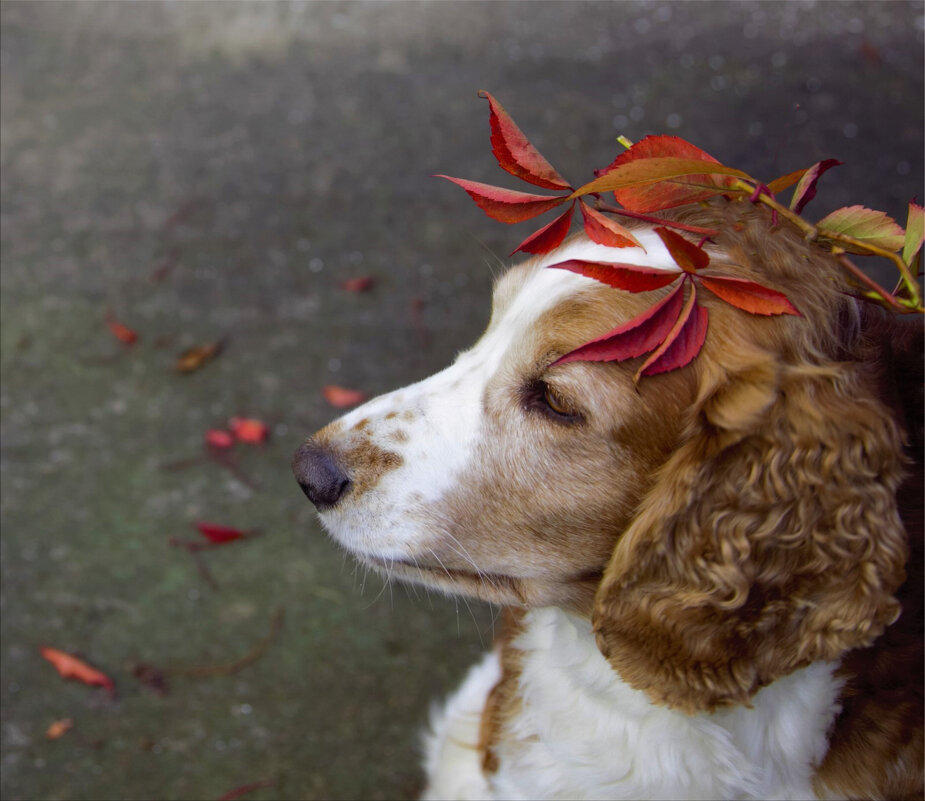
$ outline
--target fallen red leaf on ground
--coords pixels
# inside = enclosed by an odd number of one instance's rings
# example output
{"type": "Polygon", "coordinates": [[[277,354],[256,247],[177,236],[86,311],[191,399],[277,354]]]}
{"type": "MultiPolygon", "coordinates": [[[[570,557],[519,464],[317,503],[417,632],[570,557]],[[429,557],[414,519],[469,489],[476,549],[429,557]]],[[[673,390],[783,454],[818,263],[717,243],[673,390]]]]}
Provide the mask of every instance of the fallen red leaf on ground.
{"type": "Polygon", "coordinates": [[[227,431],[216,429],[208,429],[205,434],[205,440],[207,445],[214,448],[222,449],[226,449],[230,448],[234,445],[235,439],[233,435],[227,431]]]}
{"type": "Polygon", "coordinates": [[[358,277],[345,280],[340,285],[343,290],[355,293],[361,293],[369,290],[375,285],[375,278],[368,276],[358,277]]]}
{"type": "Polygon", "coordinates": [[[269,428],[267,424],[255,418],[246,418],[232,417],[228,423],[231,432],[238,441],[250,444],[259,444],[265,442],[269,436],[269,428]]]}
{"type": "Polygon", "coordinates": [[[103,673],[92,667],[82,660],[65,652],[52,648],[42,646],[40,650],[41,655],[47,660],[52,663],[62,677],[66,679],[75,679],[88,685],[103,687],[112,692],[115,688],[113,680],[103,673]]]}
{"type": "Polygon", "coordinates": [[[360,391],[335,385],[327,385],[322,388],[322,395],[328,403],[337,408],[345,408],[358,405],[366,400],[366,394],[360,391]]]}
{"type": "Polygon", "coordinates": [[[113,335],[121,342],[127,345],[131,345],[138,341],[139,336],[137,332],[125,325],[114,317],[111,311],[107,309],[106,316],[106,322],[113,335]]]}
{"type": "Polygon", "coordinates": [[[218,801],[231,801],[258,789],[274,787],[276,783],[274,780],[265,780],[240,786],[231,790],[219,797],[218,801]]]}
{"type": "Polygon", "coordinates": [[[201,521],[194,524],[197,530],[213,544],[220,544],[246,538],[253,533],[222,525],[201,521]]]}
{"type": "Polygon", "coordinates": [[[183,351],[178,358],[175,364],[175,368],[178,372],[185,373],[193,372],[200,369],[220,353],[224,344],[221,340],[216,342],[191,347],[183,351]]]}
{"type": "Polygon", "coordinates": [[[74,725],[73,719],[68,718],[57,720],[50,724],[45,733],[46,739],[53,740],[59,739],[71,729],[74,725]]]}

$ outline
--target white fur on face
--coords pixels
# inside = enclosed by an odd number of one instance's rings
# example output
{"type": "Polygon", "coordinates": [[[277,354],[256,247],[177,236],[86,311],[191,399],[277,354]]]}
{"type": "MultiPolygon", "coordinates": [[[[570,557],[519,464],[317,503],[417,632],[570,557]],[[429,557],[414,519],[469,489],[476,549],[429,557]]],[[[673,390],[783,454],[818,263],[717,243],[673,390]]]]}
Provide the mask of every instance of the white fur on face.
{"type": "Polygon", "coordinates": [[[436,535],[426,523],[444,495],[477,465],[472,464],[483,429],[485,389],[513,347],[534,336],[537,319],[564,300],[597,282],[566,270],[543,269],[551,264],[571,259],[632,263],[669,271],[678,269],[660,239],[650,231],[639,231],[637,235],[644,248],[608,248],[579,237],[568,242],[560,250],[511,270],[499,283],[495,293],[496,307],[485,335],[470,349],[462,353],[451,366],[425,380],[374,399],[343,416],[322,433],[326,441],[343,452],[364,442],[400,459],[400,464],[384,472],[371,486],[360,491],[351,490],[336,506],[321,513],[322,521],[331,535],[355,555],[382,566],[394,561],[411,562],[434,552],[431,546],[436,535]]]}

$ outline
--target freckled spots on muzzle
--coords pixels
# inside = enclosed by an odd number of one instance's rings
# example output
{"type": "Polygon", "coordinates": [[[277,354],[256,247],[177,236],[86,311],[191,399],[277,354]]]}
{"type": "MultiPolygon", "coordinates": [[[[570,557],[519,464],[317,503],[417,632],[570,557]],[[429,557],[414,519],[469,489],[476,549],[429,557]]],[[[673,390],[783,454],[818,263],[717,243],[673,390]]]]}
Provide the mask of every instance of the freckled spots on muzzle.
{"type": "Polygon", "coordinates": [[[403,461],[400,455],[386,450],[367,440],[346,448],[339,448],[336,441],[329,437],[316,437],[309,440],[297,449],[293,457],[292,468],[297,481],[305,494],[321,513],[342,503],[357,498],[377,485],[385,474],[401,465],[403,461]]]}

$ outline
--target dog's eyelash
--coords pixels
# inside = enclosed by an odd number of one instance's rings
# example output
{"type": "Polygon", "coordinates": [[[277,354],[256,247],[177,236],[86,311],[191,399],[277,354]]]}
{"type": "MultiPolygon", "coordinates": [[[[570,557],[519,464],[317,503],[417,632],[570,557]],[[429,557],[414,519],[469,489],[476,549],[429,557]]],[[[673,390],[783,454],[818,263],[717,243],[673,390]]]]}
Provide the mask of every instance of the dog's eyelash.
{"type": "Polygon", "coordinates": [[[538,412],[557,422],[569,424],[581,421],[583,416],[570,401],[563,397],[561,393],[545,381],[538,379],[529,383],[524,392],[524,405],[527,410],[538,412]]]}

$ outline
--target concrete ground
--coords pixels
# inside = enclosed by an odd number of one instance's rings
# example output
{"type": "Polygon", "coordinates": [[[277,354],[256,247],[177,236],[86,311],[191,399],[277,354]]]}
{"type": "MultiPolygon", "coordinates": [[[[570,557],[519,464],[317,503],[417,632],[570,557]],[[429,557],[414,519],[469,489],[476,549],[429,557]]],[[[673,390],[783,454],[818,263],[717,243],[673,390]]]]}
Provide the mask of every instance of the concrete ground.
{"type": "Polygon", "coordinates": [[[420,789],[417,738],[430,702],[452,687],[491,639],[493,609],[384,584],[356,569],[324,536],[289,471],[289,455],[303,437],[337,414],[321,397],[321,386],[335,383],[375,394],[424,376],[448,362],[485,325],[495,256],[510,251],[529,231],[488,221],[458,188],[429,177],[440,172],[514,186],[491,158],[482,89],[492,90],[560,172],[580,182],[614,158],[617,134],[678,133],[730,164],[768,178],[831,156],[846,164],[825,176],[814,213],[857,202],[903,217],[907,200],[923,196],[923,22],[921,2],[729,3],[5,3],[2,14],[2,348],[2,795],[4,799],[211,799],[255,782],[248,799],[407,799],[420,789]],[[203,434],[235,415],[255,415],[273,426],[268,445],[237,447],[235,468],[200,459],[203,434]],[[38,652],[42,644],[78,653],[116,680],[117,694],[62,680],[38,652]],[[261,531],[261,536],[193,555],[169,540],[195,540],[198,519],[261,531]],[[224,352],[193,375],[176,374],[173,362],[185,347],[224,339],[224,352]],[[106,310],[141,335],[134,347],[122,346],[106,328],[106,310]],[[370,293],[347,293],[339,282],[364,275],[377,279],[370,293]],[[48,725],[70,717],[74,725],[62,738],[48,739],[48,725]],[[271,620],[280,608],[285,620],[271,639],[271,620]]]}

